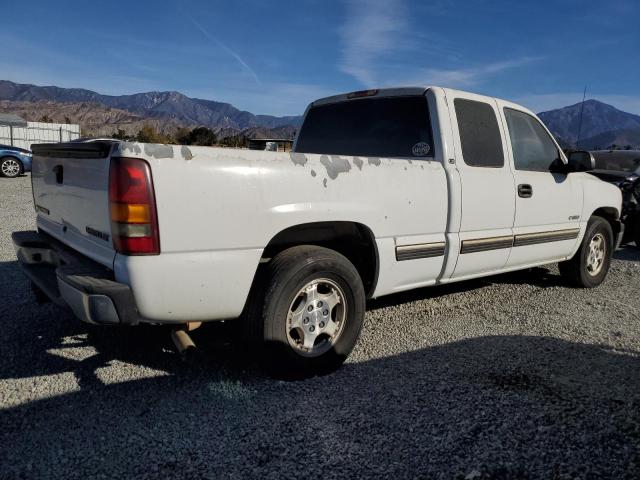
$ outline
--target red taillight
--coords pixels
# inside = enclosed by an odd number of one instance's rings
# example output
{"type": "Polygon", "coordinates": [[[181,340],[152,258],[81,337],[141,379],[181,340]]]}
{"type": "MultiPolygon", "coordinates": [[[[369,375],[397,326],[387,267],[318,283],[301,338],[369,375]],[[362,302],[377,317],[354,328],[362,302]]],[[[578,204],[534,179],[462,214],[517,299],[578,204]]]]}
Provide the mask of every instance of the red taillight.
{"type": "Polygon", "coordinates": [[[153,185],[149,164],[143,160],[132,158],[111,158],[109,177],[109,193],[111,228],[114,247],[120,253],[128,255],[152,255],[160,253],[159,233],[153,185]]]}

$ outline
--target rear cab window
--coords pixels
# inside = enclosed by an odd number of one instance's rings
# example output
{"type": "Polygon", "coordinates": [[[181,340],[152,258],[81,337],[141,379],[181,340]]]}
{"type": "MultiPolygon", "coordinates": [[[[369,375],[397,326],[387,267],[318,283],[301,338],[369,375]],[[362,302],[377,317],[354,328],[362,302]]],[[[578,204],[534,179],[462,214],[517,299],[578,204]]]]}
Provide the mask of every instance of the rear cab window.
{"type": "Polygon", "coordinates": [[[306,116],[297,140],[296,152],[305,153],[373,157],[425,158],[434,156],[432,133],[428,104],[425,96],[410,96],[367,98],[315,106],[311,107],[306,116]]]}

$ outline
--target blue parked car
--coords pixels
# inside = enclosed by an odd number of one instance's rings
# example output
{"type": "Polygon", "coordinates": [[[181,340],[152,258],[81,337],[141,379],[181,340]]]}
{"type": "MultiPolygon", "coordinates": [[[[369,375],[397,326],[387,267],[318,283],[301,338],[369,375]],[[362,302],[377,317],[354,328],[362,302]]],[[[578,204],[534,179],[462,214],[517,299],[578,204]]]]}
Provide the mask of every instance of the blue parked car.
{"type": "Polygon", "coordinates": [[[4,145],[0,145],[0,174],[6,177],[13,178],[25,172],[30,172],[32,165],[32,152],[28,150],[16,147],[4,145]]]}

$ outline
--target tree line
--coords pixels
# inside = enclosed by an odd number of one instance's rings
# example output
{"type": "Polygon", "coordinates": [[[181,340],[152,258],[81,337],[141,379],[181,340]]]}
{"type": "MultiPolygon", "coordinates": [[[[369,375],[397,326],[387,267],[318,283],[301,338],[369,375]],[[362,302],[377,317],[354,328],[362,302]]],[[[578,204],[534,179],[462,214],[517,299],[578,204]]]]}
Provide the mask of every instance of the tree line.
{"type": "Polygon", "coordinates": [[[219,145],[233,147],[247,147],[249,138],[241,134],[219,138],[214,131],[206,127],[196,127],[192,129],[184,127],[180,127],[170,134],[161,133],[151,125],[146,124],[134,135],[127,134],[125,130],[119,128],[112,134],[112,138],[130,141],[135,141],[145,143],[155,143],[172,144],[206,146],[219,145]]]}

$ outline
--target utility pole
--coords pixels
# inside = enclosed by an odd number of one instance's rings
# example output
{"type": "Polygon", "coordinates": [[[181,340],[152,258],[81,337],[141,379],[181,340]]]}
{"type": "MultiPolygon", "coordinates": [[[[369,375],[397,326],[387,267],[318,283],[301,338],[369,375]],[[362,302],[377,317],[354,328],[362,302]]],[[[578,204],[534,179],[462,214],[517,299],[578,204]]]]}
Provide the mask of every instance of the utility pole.
{"type": "Polygon", "coordinates": [[[583,98],[582,100],[580,116],[579,121],[577,137],[576,144],[576,148],[579,149],[579,145],[581,133],[582,120],[583,120],[584,105],[586,96],[587,87],[585,86],[583,94],[583,98]]]}

